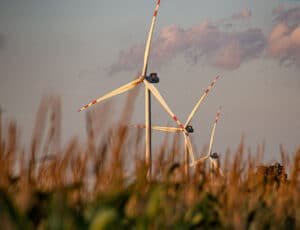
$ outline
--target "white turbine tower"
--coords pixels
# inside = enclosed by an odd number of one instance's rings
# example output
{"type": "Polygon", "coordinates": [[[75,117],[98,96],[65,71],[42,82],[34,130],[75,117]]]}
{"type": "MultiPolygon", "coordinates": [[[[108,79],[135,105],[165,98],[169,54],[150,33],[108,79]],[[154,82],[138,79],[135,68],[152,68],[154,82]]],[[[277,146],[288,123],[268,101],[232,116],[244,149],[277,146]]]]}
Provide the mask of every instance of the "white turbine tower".
{"type": "Polygon", "coordinates": [[[150,126],[151,128],[151,105],[150,92],[152,93],[169,114],[170,114],[180,127],[183,126],[177,119],[174,114],[168,106],[163,98],[156,88],[152,83],[158,83],[159,81],[156,73],[152,73],[148,76],[146,76],[149,56],[152,37],[153,32],[156,19],[158,11],[160,4],[160,0],[158,0],[156,6],[153,16],[152,21],[149,32],[145,50],[144,57],[144,62],[142,72],[140,76],[135,80],[125,85],[118,88],[118,89],[114,90],[107,94],[87,104],[77,111],[79,112],[92,106],[107,99],[132,89],[141,83],[144,83],[145,87],[145,124],[146,130],[145,134],[146,138],[146,148],[145,155],[146,163],[148,167],[148,175],[147,175],[150,180],[151,176],[151,131],[150,126]]]}

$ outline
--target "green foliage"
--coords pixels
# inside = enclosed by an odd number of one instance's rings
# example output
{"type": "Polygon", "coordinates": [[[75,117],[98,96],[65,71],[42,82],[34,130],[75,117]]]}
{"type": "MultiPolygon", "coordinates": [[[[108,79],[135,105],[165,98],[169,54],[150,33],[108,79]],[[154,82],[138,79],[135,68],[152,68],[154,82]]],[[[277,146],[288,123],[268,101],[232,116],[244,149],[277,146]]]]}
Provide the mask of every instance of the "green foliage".
{"type": "Polygon", "coordinates": [[[221,224],[219,215],[218,210],[220,207],[220,205],[217,199],[214,195],[210,193],[206,193],[203,198],[203,199],[198,202],[195,206],[189,209],[185,216],[185,221],[190,224],[190,225],[193,229],[194,227],[206,229],[221,229],[221,224]]]}

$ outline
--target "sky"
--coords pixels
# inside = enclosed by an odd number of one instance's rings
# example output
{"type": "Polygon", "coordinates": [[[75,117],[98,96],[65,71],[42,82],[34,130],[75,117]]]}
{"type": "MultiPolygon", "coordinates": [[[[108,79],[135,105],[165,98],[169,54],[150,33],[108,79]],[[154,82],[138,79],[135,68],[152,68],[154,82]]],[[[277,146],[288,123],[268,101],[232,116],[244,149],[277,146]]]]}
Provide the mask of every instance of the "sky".
{"type": "MultiPolygon", "coordinates": [[[[268,160],[279,160],[279,144],[283,145],[287,152],[291,154],[300,146],[300,73],[300,1],[284,0],[258,0],[248,1],[226,0],[161,0],[150,56],[148,71],[158,73],[160,81],[157,87],[179,119],[184,122],[204,90],[216,76],[220,74],[220,80],[206,98],[192,121],[195,132],[191,137],[198,157],[202,147],[208,143],[215,114],[219,106],[223,106],[215,137],[214,150],[224,154],[227,148],[236,149],[243,134],[245,145],[255,151],[258,144],[266,143],[266,156],[268,160]]],[[[4,112],[4,120],[15,118],[21,129],[21,137],[25,141],[30,139],[39,103],[44,95],[60,95],[62,102],[62,134],[64,143],[73,136],[85,137],[85,114],[75,112],[78,108],[96,98],[134,79],[141,70],[144,48],[155,4],[152,0],[111,1],[95,0],[50,0],[0,0],[0,105],[4,112]]],[[[158,125],[173,125],[172,120],[153,98],[152,123],[158,125]]],[[[135,105],[131,124],[139,124],[144,122],[144,94],[141,89],[135,105]]],[[[109,100],[114,105],[111,118],[120,115],[125,96],[119,96],[109,100]]],[[[164,134],[153,132],[153,148],[157,148],[164,134]]]]}

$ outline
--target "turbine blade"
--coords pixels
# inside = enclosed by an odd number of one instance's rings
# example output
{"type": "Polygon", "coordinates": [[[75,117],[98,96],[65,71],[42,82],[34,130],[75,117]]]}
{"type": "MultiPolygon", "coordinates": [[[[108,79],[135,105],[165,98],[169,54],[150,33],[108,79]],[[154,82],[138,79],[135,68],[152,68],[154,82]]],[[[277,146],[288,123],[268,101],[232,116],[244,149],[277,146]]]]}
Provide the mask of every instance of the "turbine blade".
{"type": "Polygon", "coordinates": [[[203,162],[209,158],[209,156],[205,156],[203,157],[198,160],[193,164],[190,164],[190,168],[191,167],[195,166],[203,162]]]}
{"type": "Polygon", "coordinates": [[[210,158],[211,166],[212,164],[214,170],[215,172],[218,168],[218,164],[217,160],[213,159],[210,158]]]}
{"type": "Polygon", "coordinates": [[[220,166],[220,162],[218,157],[218,159],[214,159],[210,158],[210,162],[211,166],[213,166],[215,172],[219,171],[218,172],[222,177],[224,177],[224,174],[220,166]]]}
{"type": "Polygon", "coordinates": [[[224,174],[221,168],[220,167],[219,161],[214,159],[209,158],[211,159],[210,160],[215,172],[218,172],[223,178],[224,176],[224,174]]]}
{"type": "Polygon", "coordinates": [[[96,104],[109,98],[117,95],[127,91],[133,88],[141,82],[142,82],[142,79],[140,78],[137,79],[125,85],[118,88],[119,89],[114,90],[107,94],[93,101],[88,104],[84,105],[83,107],[78,110],[78,112],[80,112],[96,104]]]}
{"type": "MultiPolygon", "coordinates": [[[[173,127],[168,127],[156,126],[152,126],[151,129],[160,131],[173,132],[181,132],[184,130],[179,128],[173,127]]],[[[146,128],[146,126],[144,125],[136,125],[133,127],[140,128],[146,128]]]]}
{"type": "Polygon", "coordinates": [[[160,0],[157,0],[156,8],[155,9],[152,20],[150,28],[146,45],[145,50],[144,57],[144,61],[142,73],[142,76],[145,77],[147,70],[149,56],[151,43],[153,32],[155,24],[158,11],[160,4],[160,0]]]}
{"type": "Polygon", "coordinates": [[[152,129],[155,130],[170,132],[181,132],[184,131],[180,128],[172,127],[166,127],[156,126],[152,126],[152,129]]]}
{"type": "Polygon", "coordinates": [[[216,82],[219,78],[219,76],[217,76],[211,83],[204,92],[200,98],[190,114],[185,124],[185,127],[189,124],[196,112],[200,106],[202,102],[208,93],[212,88],[215,84],[216,82]]]}
{"type": "Polygon", "coordinates": [[[172,111],[167,104],[164,99],[154,85],[149,83],[145,80],[143,81],[145,85],[152,93],[163,107],[167,112],[173,119],[178,125],[182,130],[184,130],[184,126],[183,125],[178,119],[172,111]]]}
{"type": "Polygon", "coordinates": [[[190,137],[186,134],[184,134],[186,143],[187,145],[188,151],[190,155],[191,161],[192,159],[192,164],[195,165],[195,158],[193,152],[192,145],[190,139],[190,137]]]}
{"type": "Polygon", "coordinates": [[[219,161],[216,159],[211,159],[210,157],[210,162],[212,167],[214,168],[210,170],[214,170],[212,171],[217,172],[222,176],[224,175],[222,169],[220,167],[219,161]]]}
{"type": "Polygon", "coordinates": [[[223,178],[224,176],[224,175],[223,171],[219,165],[219,169],[218,167],[219,171],[219,173],[223,178]]]}
{"type": "Polygon", "coordinates": [[[215,131],[218,120],[220,115],[221,109],[221,107],[220,107],[217,112],[216,115],[212,131],[210,139],[209,149],[208,151],[208,155],[210,155],[212,150],[212,147],[214,139],[215,131]]]}

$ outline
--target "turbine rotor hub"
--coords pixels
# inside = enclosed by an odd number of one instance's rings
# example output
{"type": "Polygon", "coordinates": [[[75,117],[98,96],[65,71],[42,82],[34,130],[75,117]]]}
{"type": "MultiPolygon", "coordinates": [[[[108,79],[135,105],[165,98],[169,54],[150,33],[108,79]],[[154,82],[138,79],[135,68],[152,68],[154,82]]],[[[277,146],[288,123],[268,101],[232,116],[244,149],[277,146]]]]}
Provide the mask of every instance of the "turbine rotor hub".
{"type": "Polygon", "coordinates": [[[194,131],[193,127],[191,125],[187,125],[185,128],[188,133],[193,133],[194,131]]]}
{"type": "Polygon", "coordinates": [[[150,83],[159,83],[159,79],[157,73],[150,73],[150,75],[145,77],[146,80],[150,83]]]}
{"type": "Polygon", "coordinates": [[[210,153],[210,157],[213,159],[218,159],[219,157],[219,155],[215,152],[211,154],[210,153]]]}

